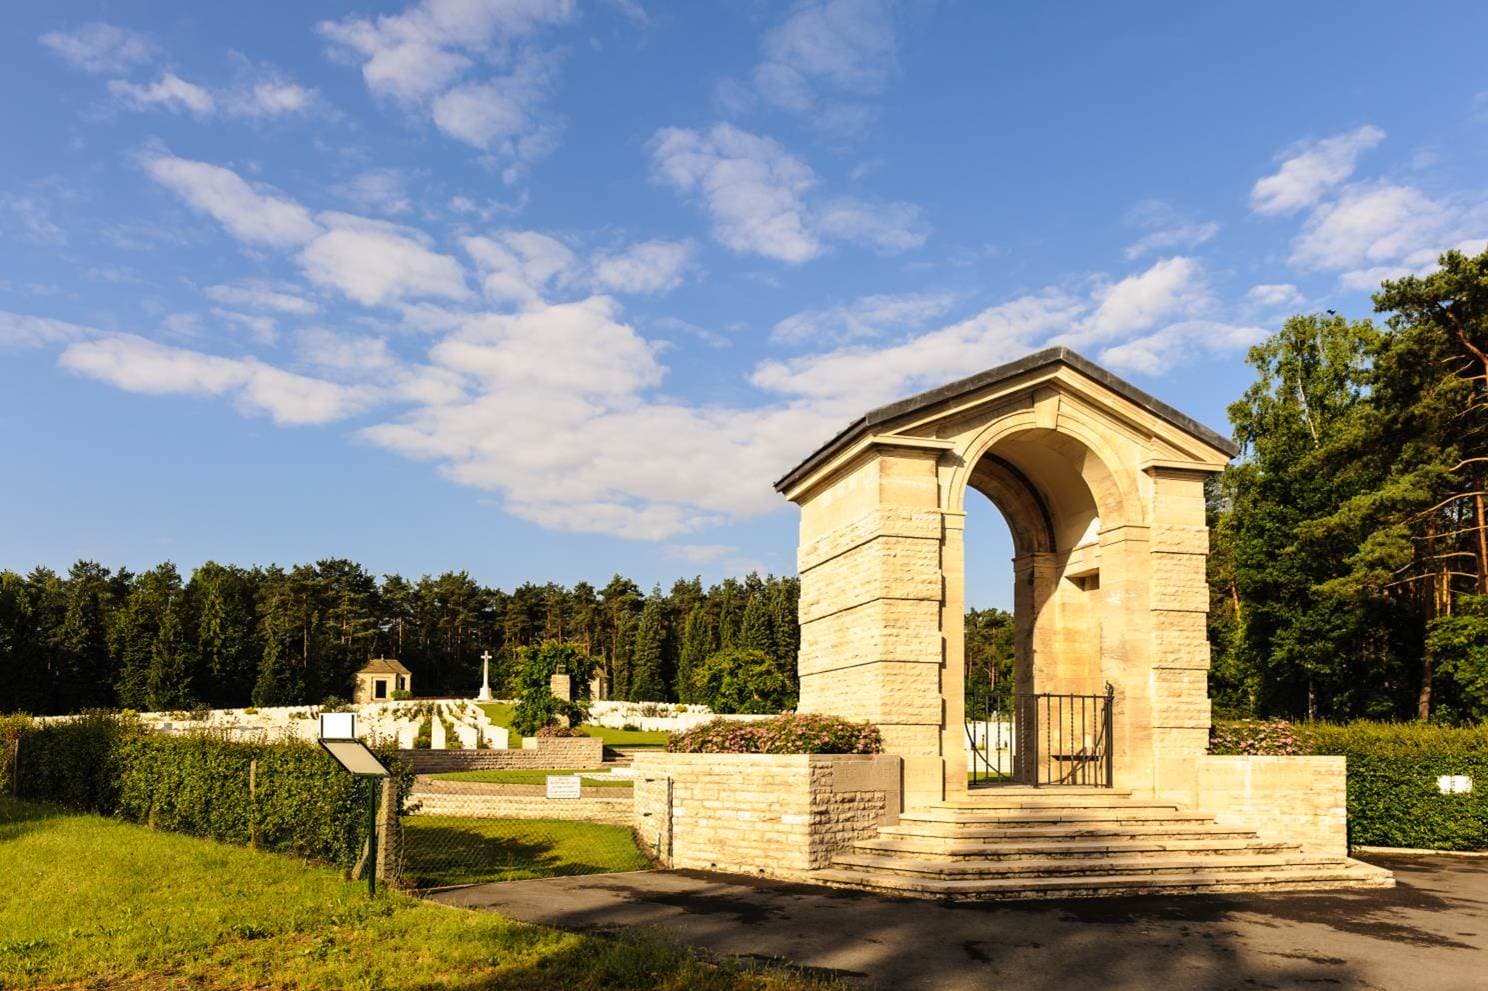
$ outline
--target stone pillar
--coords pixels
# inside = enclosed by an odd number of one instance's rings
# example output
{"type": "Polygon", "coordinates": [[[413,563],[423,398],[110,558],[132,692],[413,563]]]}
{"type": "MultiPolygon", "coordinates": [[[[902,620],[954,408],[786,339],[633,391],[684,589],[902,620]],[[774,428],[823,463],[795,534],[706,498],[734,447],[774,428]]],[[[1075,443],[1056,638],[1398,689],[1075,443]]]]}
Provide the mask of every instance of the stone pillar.
{"type": "Polygon", "coordinates": [[[1151,626],[1150,686],[1154,759],[1154,786],[1158,791],[1183,785],[1194,776],[1197,759],[1207,751],[1211,712],[1207,691],[1207,675],[1210,663],[1207,629],[1209,594],[1206,578],[1207,535],[1204,492],[1205,470],[1160,466],[1146,469],[1152,480],[1152,524],[1150,544],[1151,626]]]}
{"type": "Polygon", "coordinates": [[[965,544],[964,537],[966,513],[946,510],[942,514],[943,533],[941,553],[944,594],[941,612],[942,651],[944,659],[940,680],[940,693],[943,699],[944,713],[941,735],[941,752],[945,761],[945,791],[948,798],[966,793],[968,786],[968,768],[965,720],[965,544]]]}
{"type": "Polygon", "coordinates": [[[550,692],[553,697],[565,702],[572,702],[572,682],[571,677],[565,670],[560,670],[550,677],[550,692]]]}
{"type": "Polygon", "coordinates": [[[378,839],[377,859],[375,867],[379,881],[386,884],[393,884],[398,882],[402,863],[401,833],[399,814],[399,793],[397,780],[389,776],[381,781],[381,791],[376,824],[378,839]]]}
{"type": "Polygon", "coordinates": [[[944,444],[907,439],[875,446],[829,490],[829,498],[802,499],[802,529],[798,560],[801,583],[800,710],[875,722],[883,732],[886,751],[903,756],[907,803],[942,799],[947,772],[942,750],[948,726],[941,692],[945,650],[942,632],[942,558],[945,529],[939,503],[936,466],[944,444]]]}

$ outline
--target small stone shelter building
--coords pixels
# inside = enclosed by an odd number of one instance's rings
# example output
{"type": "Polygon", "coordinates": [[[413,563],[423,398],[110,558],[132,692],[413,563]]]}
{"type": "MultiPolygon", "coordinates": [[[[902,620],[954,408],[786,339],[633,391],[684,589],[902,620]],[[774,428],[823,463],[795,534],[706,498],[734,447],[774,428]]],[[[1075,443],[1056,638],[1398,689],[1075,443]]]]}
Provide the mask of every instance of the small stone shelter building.
{"type": "Polygon", "coordinates": [[[394,658],[378,658],[372,660],[356,673],[353,700],[357,704],[392,700],[395,692],[411,692],[411,671],[394,658]]]}

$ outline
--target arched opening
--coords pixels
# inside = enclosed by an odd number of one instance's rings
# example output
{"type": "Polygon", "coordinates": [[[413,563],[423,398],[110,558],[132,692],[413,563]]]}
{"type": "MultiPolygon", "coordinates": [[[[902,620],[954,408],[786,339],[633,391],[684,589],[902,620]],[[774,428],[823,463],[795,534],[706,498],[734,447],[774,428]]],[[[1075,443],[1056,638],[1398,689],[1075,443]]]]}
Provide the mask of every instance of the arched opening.
{"type": "Polygon", "coordinates": [[[1098,457],[1077,440],[1051,430],[1028,429],[997,439],[974,460],[965,476],[964,512],[968,615],[964,630],[964,687],[968,769],[972,786],[1007,782],[1029,784],[1110,784],[1111,727],[1102,644],[1113,634],[1102,621],[1102,507],[1097,491],[1110,498],[1109,477],[1098,457]],[[985,601],[987,562],[972,557],[995,550],[1011,551],[1011,582],[1001,588],[1003,608],[985,601]],[[999,540],[996,516],[1000,515],[1011,544],[999,540]]]}

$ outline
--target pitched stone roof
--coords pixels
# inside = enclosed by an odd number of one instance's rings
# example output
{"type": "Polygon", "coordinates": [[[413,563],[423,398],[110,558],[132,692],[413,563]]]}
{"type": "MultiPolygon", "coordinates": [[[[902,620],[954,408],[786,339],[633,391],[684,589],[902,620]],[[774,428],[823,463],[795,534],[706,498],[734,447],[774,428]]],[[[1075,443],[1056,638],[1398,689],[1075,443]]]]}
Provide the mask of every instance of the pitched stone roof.
{"type": "Polygon", "coordinates": [[[369,661],[357,674],[388,674],[410,676],[411,671],[394,658],[377,658],[369,661]]]}
{"type": "Polygon", "coordinates": [[[877,426],[889,421],[1052,364],[1061,363],[1078,371],[1171,424],[1232,457],[1239,453],[1239,448],[1230,440],[1068,348],[1054,347],[1035,352],[1014,361],[874,409],[854,421],[775,483],[776,490],[783,492],[815,468],[877,426]]]}

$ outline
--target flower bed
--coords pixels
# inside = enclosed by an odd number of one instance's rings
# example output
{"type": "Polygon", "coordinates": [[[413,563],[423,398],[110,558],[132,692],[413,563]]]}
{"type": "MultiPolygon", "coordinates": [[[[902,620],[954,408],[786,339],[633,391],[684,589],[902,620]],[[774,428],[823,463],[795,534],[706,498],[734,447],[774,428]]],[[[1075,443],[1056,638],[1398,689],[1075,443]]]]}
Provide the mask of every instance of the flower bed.
{"type": "Polygon", "coordinates": [[[854,722],[833,716],[807,713],[788,713],[783,715],[746,723],[717,719],[675,736],[668,742],[667,750],[674,753],[771,754],[879,754],[884,748],[879,728],[868,722],[854,722]]]}

